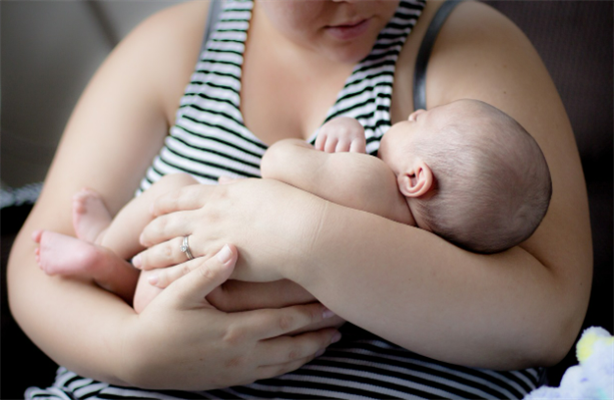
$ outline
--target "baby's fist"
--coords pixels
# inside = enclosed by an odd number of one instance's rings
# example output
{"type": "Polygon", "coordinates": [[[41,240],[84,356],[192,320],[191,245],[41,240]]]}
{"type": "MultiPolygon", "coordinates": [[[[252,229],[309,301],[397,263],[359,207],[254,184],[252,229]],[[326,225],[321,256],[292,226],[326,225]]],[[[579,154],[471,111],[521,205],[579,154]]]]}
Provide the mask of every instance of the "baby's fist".
{"type": "Polygon", "coordinates": [[[355,119],[347,117],[338,117],[327,122],[321,127],[316,140],[315,147],[317,150],[324,151],[328,153],[351,152],[366,153],[366,143],[363,126],[355,119]]]}

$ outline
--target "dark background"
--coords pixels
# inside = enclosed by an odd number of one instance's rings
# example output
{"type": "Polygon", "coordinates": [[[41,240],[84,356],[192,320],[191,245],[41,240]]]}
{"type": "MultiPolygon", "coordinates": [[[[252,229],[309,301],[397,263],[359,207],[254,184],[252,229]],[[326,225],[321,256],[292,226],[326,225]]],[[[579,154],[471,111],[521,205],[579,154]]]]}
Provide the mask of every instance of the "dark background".
{"type": "MultiPolygon", "coordinates": [[[[542,57],[555,82],[565,105],[575,133],[586,179],[591,216],[594,256],[594,270],[593,289],[584,327],[601,326],[612,333],[614,329],[613,317],[614,313],[613,244],[613,162],[613,67],[613,3],[609,1],[486,1],[504,13],[525,32],[542,57]]],[[[9,312],[6,294],[6,260],[15,235],[30,209],[29,204],[16,207],[3,208],[1,212],[2,293],[1,326],[0,336],[2,361],[0,395],[2,399],[22,398],[25,388],[32,385],[45,386],[52,384],[56,365],[35,347],[17,326],[9,312]]],[[[562,374],[568,367],[577,364],[573,349],[558,366],[549,369],[550,386],[558,386],[562,374]]],[[[12,62],[3,57],[5,63],[12,62]]],[[[3,82],[8,78],[3,74],[3,82]]]]}

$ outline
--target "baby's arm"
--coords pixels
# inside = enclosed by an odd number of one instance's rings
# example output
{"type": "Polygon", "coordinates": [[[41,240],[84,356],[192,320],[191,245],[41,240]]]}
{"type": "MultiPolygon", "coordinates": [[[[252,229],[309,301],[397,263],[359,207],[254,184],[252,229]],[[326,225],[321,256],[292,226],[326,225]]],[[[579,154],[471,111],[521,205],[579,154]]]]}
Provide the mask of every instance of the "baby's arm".
{"type": "Polygon", "coordinates": [[[393,173],[385,163],[376,157],[358,153],[327,153],[319,150],[299,139],[287,139],[276,143],[268,149],[263,158],[261,168],[263,178],[275,179],[296,187],[338,204],[376,214],[400,222],[409,224],[413,222],[404,199],[397,189],[396,179],[393,173]]]}

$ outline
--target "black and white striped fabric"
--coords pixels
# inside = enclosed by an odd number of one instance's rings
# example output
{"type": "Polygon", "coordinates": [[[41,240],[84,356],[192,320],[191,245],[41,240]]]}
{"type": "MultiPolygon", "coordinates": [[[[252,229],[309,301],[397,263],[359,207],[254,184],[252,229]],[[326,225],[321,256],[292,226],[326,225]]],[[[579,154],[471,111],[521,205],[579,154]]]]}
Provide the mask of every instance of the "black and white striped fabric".
{"type": "MultiPolygon", "coordinates": [[[[48,389],[30,388],[25,395],[29,399],[174,399],[251,398],[311,399],[318,398],[362,399],[397,398],[464,398],[519,399],[539,385],[545,375],[542,369],[506,372],[461,367],[431,360],[399,347],[347,323],[342,329],[343,339],[329,347],[326,353],[294,372],[248,385],[204,392],[146,391],[134,388],[123,388],[83,378],[63,368],[59,369],[54,386],[48,389]]],[[[189,172],[203,183],[215,184],[219,176],[238,177],[260,177],[259,164],[267,146],[246,128],[239,108],[242,61],[253,2],[232,0],[226,2],[216,28],[207,44],[181,102],[177,117],[164,146],[142,181],[141,190],[145,190],[163,175],[176,172],[189,172]]],[[[404,42],[424,8],[424,0],[401,0],[396,14],[380,34],[371,53],[355,67],[325,120],[342,115],[357,118],[365,128],[367,137],[367,153],[376,154],[380,139],[390,126],[389,113],[395,64],[404,42]]]]}
{"type": "MultiPolygon", "coordinates": [[[[141,185],[141,189],[145,190],[162,176],[169,173],[184,172],[190,173],[201,182],[215,184],[219,176],[238,177],[260,177],[259,165],[267,146],[245,126],[240,109],[240,97],[243,54],[253,5],[252,1],[227,1],[216,27],[204,49],[178,110],[175,123],[160,154],[156,157],[141,185]]],[[[424,5],[424,0],[403,0],[389,23],[380,34],[370,55],[357,64],[324,121],[342,115],[357,118],[366,129],[367,151],[373,155],[378,151],[380,138],[390,126],[389,112],[396,59],[408,35],[418,18],[424,5]]],[[[314,143],[317,132],[309,140],[314,143]]]]}

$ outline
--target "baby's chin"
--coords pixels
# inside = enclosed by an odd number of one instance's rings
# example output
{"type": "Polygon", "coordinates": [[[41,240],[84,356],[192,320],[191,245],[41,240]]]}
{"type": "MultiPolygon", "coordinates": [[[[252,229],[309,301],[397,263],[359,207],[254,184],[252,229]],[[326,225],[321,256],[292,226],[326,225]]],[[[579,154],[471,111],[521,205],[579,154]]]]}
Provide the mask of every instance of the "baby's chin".
{"type": "Polygon", "coordinates": [[[397,176],[402,167],[401,162],[398,151],[394,151],[394,147],[389,143],[384,141],[385,135],[382,139],[378,152],[378,157],[388,165],[397,176]]]}

